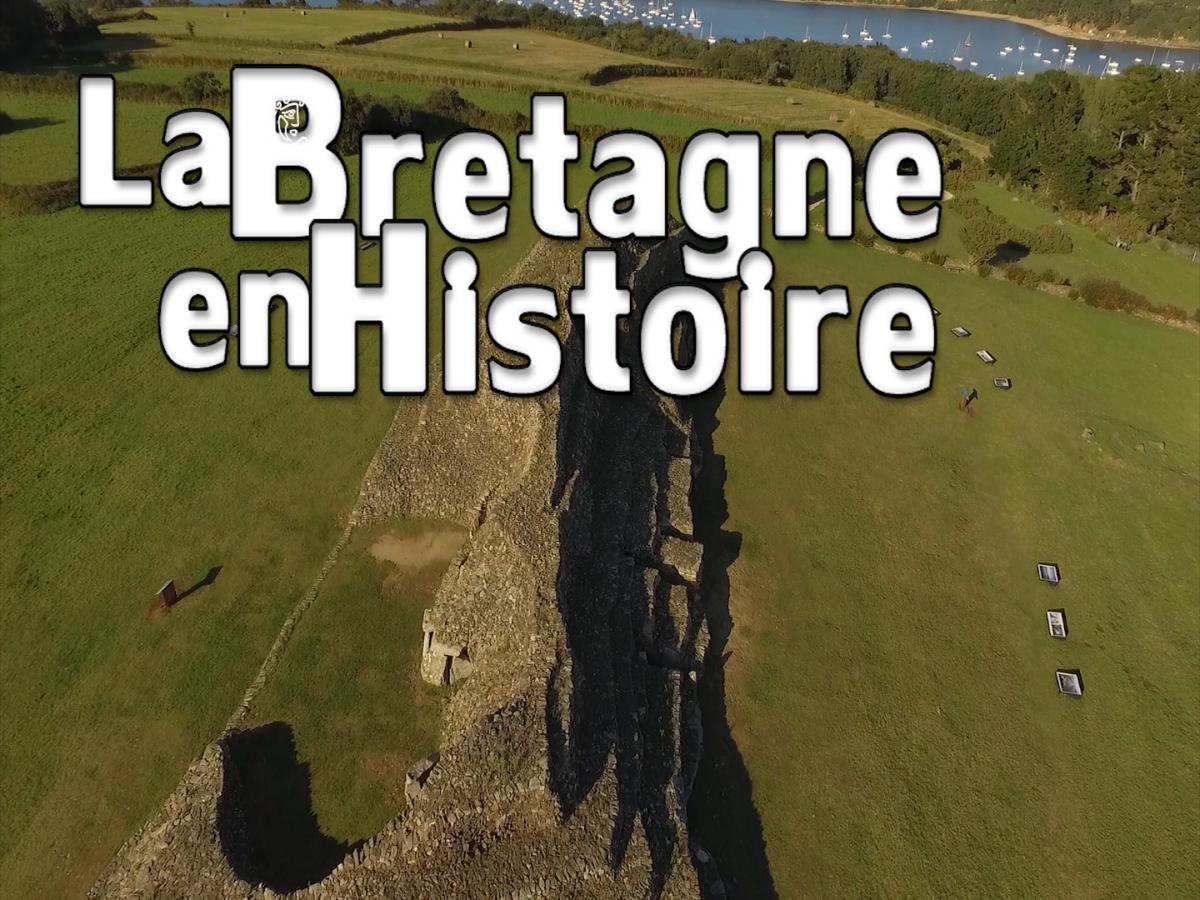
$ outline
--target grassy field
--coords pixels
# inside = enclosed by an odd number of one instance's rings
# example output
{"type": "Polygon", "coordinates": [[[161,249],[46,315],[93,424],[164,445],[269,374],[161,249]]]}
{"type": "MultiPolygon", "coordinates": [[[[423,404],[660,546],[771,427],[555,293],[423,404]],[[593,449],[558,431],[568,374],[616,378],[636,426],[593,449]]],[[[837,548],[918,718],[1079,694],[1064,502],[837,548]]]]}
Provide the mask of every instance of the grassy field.
{"type": "Polygon", "coordinates": [[[1105,278],[1117,280],[1144,294],[1155,304],[1174,304],[1190,311],[1200,306],[1200,269],[1194,261],[1169,251],[1155,242],[1137,244],[1127,251],[1119,249],[1087,229],[1063,219],[1028,192],[1013,192],[991,183],[979,182],[972,194],[994,212],[1021,228],[1033,229],[1061,221],[1072,239],[1073,250],[1066,254],[1033,254],[1022,260],[1022,264],[1038,270],[1052,268],[1076,282],[1086,278],[1105,278]]]}
{"type": "MultiPolygon", "coordinates": [[[[0,92],[0,108],[16,121],[16,129],[0,138],[0,181],[11,184],[30,184],[78,178],[78,102],[74,96],[0,92]]],[[[161,104],[140,103],[119,99],[120,119],[116,162],[119,167],[129,167],[158,161],[163,155],[162,135],[165,120],[174,110],[161,104]]]]}
{"type": "Polygon", "coordinates": [[[403,521],[357,530],[322,588],[320,600],[300,623],[283,663],[253,707],[247,728],[282,720],[294,728],[298,757],[311,767],[312,805],[323,833],[347,845],[370,837],[404,808],[404,773],[412,763],[437,749],[438,716],[444,693],[420,681],[420,620],[462,536],[446,524],[403,521]]]}
{"type": "MultiPolygon", "coordinates": [[[[727,456],[730,528],[742,537],[732,576],[735,620],[729,706],[752,782],[780,895],[1100,896],[1195,893],[1198,878],[1183,849],[1200,824],[1194,795],[1198,707],[1196,583],[1200,583],[1200,339],[1195,334],[850,245],[814,241],[773,249],[779,285],[850,282],[857,309],[866,288],[897,280],[921,285],[941,309],[937,390],[920,400],[883,402],[863,384],[854,363],[852,326],[826,326],[824,389],[818,398],[726,398],[716,448],[727,456]],[[1089,695],[1075,704],[1053,694],[1054,666],[1081,667],[1089,695]],[[1045,636],[1044,610],[1065,605],[1073,633],[1065,645],[1045,636]],[[1031,574],[1042,557],[1062,563],[1065,583],[1052,592],[1031,574]],[[956,412],[958,388],[971,383],[984,394],[974,419],[956,412]],[[972,354],[983,346],[1000,357],[994,374],[972,354]],[[1012,393],[991,390],[991,374],[1013,376],[1012,393]],[[975,332],[967,342],[948,336],[955,323],[975,332]]],[[[304,371],[181,373],[164,362],[157,340],[157,299],[168,276],[191,265],[210,267],[231,283],[239,269],[308,268],[304,245],[231,242],[225,211],[176,212],[160,201],[152,211],[68,211],[0,220],[0,429],[3,596],[1,674],[5,715],[0,735],[0,896],[78,896],[226,720],[290,609],[308,586],[344,523],[361,474],[398,404],[368,389],[349,399],[312,398],[304,371]],[[171,574],[187,588],[220,571],[167,617],[148,616],[152,592],[171,574]]],[[[357,48],[319,49],[345,35],[404,25],[417,14],[374,10],[265,10],[153,9],[156,20],[109,24],[136,60],[117,79],[174,83],[203,66],[226,78],[231,59],[324,64],[350,89],[422,100],[440,79],[489,111],[527,111],[529,88],[568,89],[572,121],[679,135],[750,118],[769,128],[832,128],[870,135],[919,120],[821,92],[685,78],[633,79],[602,89],[583,87],[580,76],[616,54],[537,33],[464,33],[411,35],[357,48]]],[[[252,724],[288,723],[323,835],[347,845],[370,834],[399,808],[403,768],[436,741],[437,698],[414,679],[419,621],[443,557],[419,565],[381,561],[370,551],[382,537],[427,537],[430,523],[390,523],[350,543],[251,714],[252,724]]],[[[0,178],[13,184],[75,176],[75,99],[3,94],[0,107],[27,126],[0,137],[0,178]]],[[[1074,252],[1029,262],[1075,276],[1110,273],[1158,300],[1195,306],[1200,268],[1153,246],[1122,253],[1073,225],[1074,252]]],[[[513,230],[505,241],[474,246],[487,292],[532,242],[526,166],[514,166],[513,230]]],[[[120,166],[158,160],[165,105],[124,102],[118,89],[120,166]]],[[[397,188],[400,214],[429,217],[428,167],[401,167],[397,188]]],[[[1041,225],[1052,212],[985,184],[975,195],[1020,225],[1041,225]]],[[[360,344],[360,379],[375,385],[378,350],[371,329],[360,344]]],[[[958,220],[950,203],[939,249],[956,256],[958,220]]],[[[362,280],[377,278],[377,250],[361,255],[362,280]]],[[[433,265],[452,245],[432,225],[433,265]]],[[[570,195],[582,197],[587,176],[575,173],[570,195]]]]}
{"type": "Polygon", "coordinates": [[[395,405],[374,393],[323,404],[308,395],[305,374],[281,367],[250,374],[231,367],[203,375],[182,373],[164,364],[157,338],[156,300],[167,277],[194,260],[230,279],[243,267],[305,267],[301,249],[281,245],[233,246],[221,213],[180,215],[161,203],[153,211],[83,212],[3,220],[2,239],[4,398],[0,416],[5,434],[3,593],[26,598],[0,612],[9,648],[0,664],[6,696],[1,791],[5,813],[0,835],[4,890],[11,896],[78,896],[117,847],[175,783],[183,766],[222,724],[267,649],[283,616],[312,578],[354,496],[355,485],[395,405]],[[169,575],[189,589],[219,565],[219,577],[162,620],[148,617],[152,595],[169,575]]]}
{"type": "MultiPolygon", "coordinates": [[[[359,479],[397,404],[368,389],[351,398],[313,398],[304,373],[278,365],[258,373],[226,368],[203,374],[179,372],[164,362],[157,338],[157,301],[166,278],[190,264],[209,267],[232,285],[240,269],[308,268],[304,247],[285,243],[234,244],[224,211],[176,212],[160,201],[152,211],[66,211],[0,221],[4,389],[0,420],[3,431],[3,594],[26,602],[5,604],[0,617],[9,647],[0,660],[5,696],[2,734],[0,860],[4,893],[14,896],[79,894],[121,843],[173,786],[186,763],[221,728],[273,639],[282,619],[313,578],[353,500],[359,479]],[[152,596],[168,575],[190,588],[218,565],[219,576],[164,619],[148,617],[152,596]]],[[[526,171],[515,169],[512,226],[506,239],[476,248],[484,290],[502,276],[532,239],[526,171]]],[[[397,181],[398,211],[432,220],[426,174],[408,166],[397,181]]],[[[360,379],[377,385],[378,350],[370,329],[360,342],[360,379]]],[[[378,277],[378,251],[362,255],[361,278],[378,277]]],[[[438,261],[451,246],[434,225],[430,258],[438,261]]],[[[409,628],[419,634],[419,612],[409,628]]]]}
{"type": "Polygon", "coordinates": [[[889,401],[875,396],[858,375],[852,324],[830,323],[823,332],[823,385],[819,397],[744,397],[731,390],[720,409],[716,445],[727,465],[728,530],[740,535],[741,554],[732,569],[733,649],[727,683],[733,730],[751,775],[776,887],[781,896],[1195,896],[1200,874],[1188,848],[1200,827],[1195,791],[1200,723],[1200,616],[1194,594],[1200,579],[1200,338],[1190,333],[846,245],[812,244],[777,274],[776,284],[849,281],[854,309],[873,286],[893,281],[920,284],[941,310],[935,390],[917,400],[889,401]],[[1056,695],[1056,667],[1081,668],[1087,693],[1079,703],[1056,695]],[[1065,607],[1071,634],[1065,644],[1047,636],[1045,609],[1065,607]],[[1065,578],[1057,589],[1038,583],[1035,562],[1058,562],[1065,578]],[[979,387],[978,414],[970,418],[956,409],[962,386],[979,387]],[[994,374],[1013,377],[1011,393],[992,388],[994,374]],[[989,348],[1000,362],[986,367],[973,353],[989,348]],[[947,332],[960,323],[973,333],[960,341],[947,332]]]}
{"type": "Polygon", "coordinates": [[[636,62],[658,62],[530,30],[505,28],[456,32],[411,34],[392,38],[366,45],[367,52],[381,56],[420,62],[427,66],[454,66],[508,76],[516,69],[523,73],[548,78],[564,84],[580,83],[586,74],[607,65],[636,62]]]}
{"type": "MultiPolygon", "coordinates": [[[[1040,272],[1052,270],[1077,284],[1088,278],[1112,279],[1146,296],[1157,305],[1173,304],[1189,312],[1200,307],[1200,267],[1188,257],[1172,251],[1160,241],[1144,242],[1124,251],[1097,234],[1058,215],[1040,198],[1028,191],[1012,191],[989,181],[976,181],[961,196],[976,198],[990,210],[1020,228],[1034,230],[1045,225],[1059,224],[1069,233],[1073,248],[1067,253],[1033,253],[1019,260],[1021,266],[1040,272]]],[[[938,251],[955,261],[966,263],[967,255],[962,239],[963,223],[956,203],[961,197],[955,196],[944,202],[939,234],[935,238],[906,246],[894,245],[898,250],[938,251]]],[[[861,202],[857,206],[858,222],[867,222],[861,202]]]]}
{"type": "Polygon", "coordinates": [[[775,86],[702,78],[639,77],[623,80],[614,85],[614,92],[645,98],[664,98],[691,105],[695,109],[705,111],[719,121],[734,116],[756,119],[769,123],[779,130],[806,130],[829,129],[844,133],[855,132],[870,138],[894,128],[934,129],[959,139],[971,150],[983,154],[987,146],[982,142],[930,123],[908,114],[844,96],[792,86],[775,86]]]}
{"type": "MultiPolygon", "coordinates": [[[[568,97],[570,119],[574,125],[601,125],[647,131],[657,134],[687,137],[712,125],[713,120],[681,106],[678,111],[629,105],[628,99],[599,91],[588,91],[568,97]]],[[[119,165],[134,164],[133,157],[153,159],[161,152],[162,121],[175,109],[167,104],[143,103],[121,99],[120,84],[127,82],[177,85],[187,77],[201,71],[213,71],[214,76],[227,86],[229,81],[229,68],[204,69],[199,66],[170,66],[150,64],[129,69],[112,69],[118,83],[118,108],[129,106],[140,111],[127,124],[123,118],[119,152],[128,144],[136,150],[144,145],[150,155],[130,152],[118,160],[119,165]]],[[[492,87],[463,86],[456,88],[463,97],[490,112],[529,114],[529,93],[515,90],[498,80],[492,87]]],[[[391,81],[340,75],[337,80],[343,89],[383,97],[398,97],[421,104],[437,87],[421,82],[391,81]]],[[[36,94],[31,103],[24,94],[0,91],[0,108],[27,110],[35,108],[38,98],[44,98],[53,113],[69,108],[70,115],[75,116],[75,101],[71,99],[36,94]]],[[[72,128],[70,132],[56,132],[54,136],[63,142],[61,160],[52,159],[57,171],[76,166],[74,123],[43,115],[56,120],[54,124],[72,128]]],[[[0,143],[0,152],[8,155],[3,162],[24,165],[32,174],[39,171],[22,151],[34,145],[30,142],[0,143]]],[[[60,69],[78,74],[91,68],[73,66],[60,69]]]]}
{"type": "Polygon", "coordinates": [[[160,40],[188,39],[188,22],[193,26],[192,38],[234,42],[243,46],[263,44],[298,44],[331,45],[344,37],[390,29],[427,25],[437,22],[437,18],[407,10],[383,9],[342,10],[327,8],[308,9],[303,16],[300,10],[284,8],[209,9],[192,7],[156,7],[148,12],[155,18],[148,20],[128,17],[105,24],[102,28],[106,34],[147,36],[160,40]]]}

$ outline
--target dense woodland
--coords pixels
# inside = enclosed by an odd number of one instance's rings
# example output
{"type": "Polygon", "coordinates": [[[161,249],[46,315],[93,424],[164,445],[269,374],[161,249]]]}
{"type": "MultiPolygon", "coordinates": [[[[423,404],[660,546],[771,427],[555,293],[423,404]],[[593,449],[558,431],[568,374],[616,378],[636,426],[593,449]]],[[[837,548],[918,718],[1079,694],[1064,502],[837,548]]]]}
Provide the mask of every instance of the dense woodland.
{"type": "Polygon", "coordinates": [[[91,5],[85,0],[0,0],[0,69],[26,62],[51,58],[58,55],[66,48],[81,42],[98,38],[99,33],[91,5]]]}
{"type": "Polygon", "coordinates": [[[1087,79],[1058,72],[1045,73],[1014,90],[1016,114],[994,139],[991,162],[995,171],[1023,183],[1041,186],[1055,198],[1085,212],[1118,214],[1124,238],[1133,240],[1139,233],[1160,234],[1191,245],[1200,244],[1200,77],[1174,75],[1146,67],[1136,67],[1117,79],[1087,79]]]}

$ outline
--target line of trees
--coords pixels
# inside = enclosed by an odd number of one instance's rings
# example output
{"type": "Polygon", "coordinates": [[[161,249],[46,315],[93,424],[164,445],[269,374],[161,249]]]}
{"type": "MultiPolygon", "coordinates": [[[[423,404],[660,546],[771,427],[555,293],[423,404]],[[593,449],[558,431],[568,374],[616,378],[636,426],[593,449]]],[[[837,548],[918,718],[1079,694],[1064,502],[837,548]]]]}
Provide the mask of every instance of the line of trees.
{"type": "Polygon", "coordinates": [[[975,198],[966,198],[955,202],[963,221],[962,238],[969,265],[992,263],[1001,247],[1008,244],[1017,245],[1032,253],[1044,254],[1067,253],[1073,249],[1073,243],[1065,228],[1057,225],[1046,225],[1036,229],[1025,229],[1014,225],[1002,217],[993,213],[975,198]]]}
{"type": "Polygon", "coordinates": [[[1015,108],[1007,83],[989,80],[947,65],[902,59],[885,47],[865,47],[799,42],[787,39],[767,38],[761,40],[741,42],[723,41],[701,54],[696,63],[702,70],[719,77],[772,82],[792,81],[868,101],[885,102],[987,138],[998,134],[1015,108]]]}
{"type": "Polygon", "coordinates": [[[1064,205],[1109,219],[1122,238],[1132,241],[1144,235],[1160,235],[1191,245],[1200,244],[1200,76],[1182,76],[1147,67],[1135,67],[1117,79],[1086,79],[1059,72],[1045,73],[1012,89],[1017,111],[993,141],[991,164],[996,172],[1025,184],[1038,186],[1064,205]]]}
{"type": "Polygon", "coordinates": [[[74,45],[99,38],[99,31],[88,0],[0,0],[0,68],[14,68],[22,64],[60,55],[74,45]]]}

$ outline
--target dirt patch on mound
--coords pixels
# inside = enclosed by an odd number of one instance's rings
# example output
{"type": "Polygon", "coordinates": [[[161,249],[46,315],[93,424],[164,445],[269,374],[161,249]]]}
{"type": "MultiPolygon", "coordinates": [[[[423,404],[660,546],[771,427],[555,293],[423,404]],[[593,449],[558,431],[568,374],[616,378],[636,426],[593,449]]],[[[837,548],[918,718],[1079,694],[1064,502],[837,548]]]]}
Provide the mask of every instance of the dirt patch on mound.
{"type": "Polygon", "coordinates": [[[434,566],[445,567],[451,560],[463,542],[465,535],[462,531],[450,529],[433,529],[416,534],[406,534],[386,533],[377,538],[369,548],[370,555],[379,562],[390,562],[401,572],[415,572],[434,566]]]}

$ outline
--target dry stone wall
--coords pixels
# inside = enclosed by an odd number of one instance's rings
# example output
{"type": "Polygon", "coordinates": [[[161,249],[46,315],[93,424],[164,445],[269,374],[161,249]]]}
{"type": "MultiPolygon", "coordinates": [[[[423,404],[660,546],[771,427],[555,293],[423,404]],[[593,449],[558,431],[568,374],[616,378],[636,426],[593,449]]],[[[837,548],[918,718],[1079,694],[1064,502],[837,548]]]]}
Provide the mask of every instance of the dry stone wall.
{"type": "MultiPolygon", "coordinates": [[[[709,858],[688,834],[686,810],[702,747],[696,689],[708,636],[698,587],[704,547],[695,542],[689,493],[700,462],[689,416],[674,402],[651,391],[635,365],[631,395],[608,395],[593,390],[583,378],[580,336],[563,315],[564,366],[557,389],[535,398],[513,398],[492,394],[426,398],[416,427],[398,417],[371,465],[353,518],[360,523],[402,515],[453,520],[471,533],[447,571],[422,624],[422,675],[449,692],[438,754],[414,763],[405,779],[409,808],[321,880],[292,895],[315,898],[471,897],[697,897],[702,891],[696,860],[709,858]]],[[[92,891],[91,897],[269,897],[275,894],[257,872],[255,836],[245,823],[239,774],[224,737],[206,750],[156,816],[128,843],[92,891]]],[[[635,312],[619,337],[629,360],[642,306],[660,286],[680,280],[678,237],[655,245],[619,244],[620,269],[633,295],[635,312]]],[[[553,285],[562,298],[579,280],[579,247],[543,241],[508,281],[553,285]]]]}

